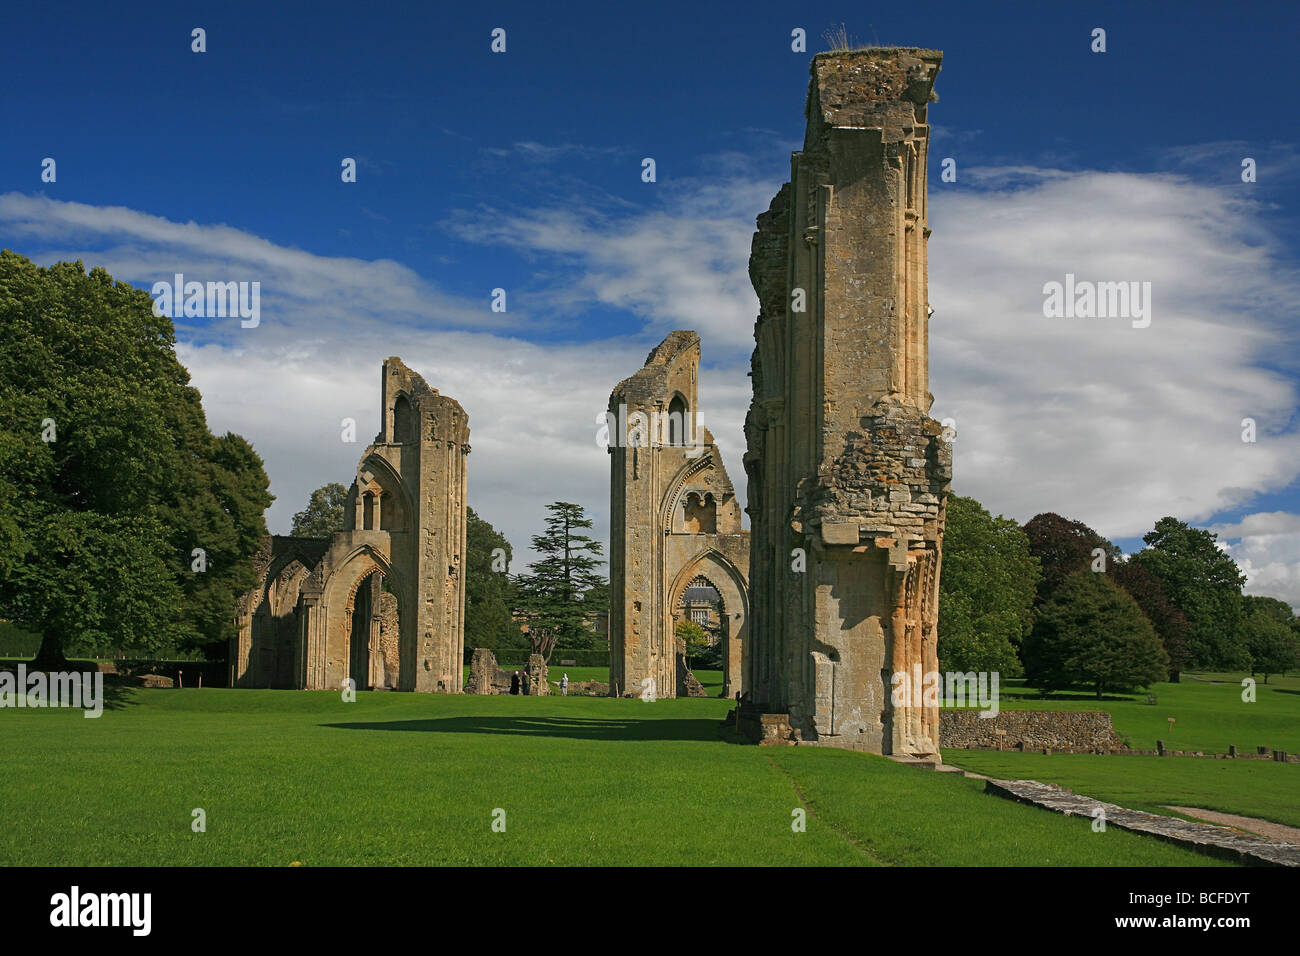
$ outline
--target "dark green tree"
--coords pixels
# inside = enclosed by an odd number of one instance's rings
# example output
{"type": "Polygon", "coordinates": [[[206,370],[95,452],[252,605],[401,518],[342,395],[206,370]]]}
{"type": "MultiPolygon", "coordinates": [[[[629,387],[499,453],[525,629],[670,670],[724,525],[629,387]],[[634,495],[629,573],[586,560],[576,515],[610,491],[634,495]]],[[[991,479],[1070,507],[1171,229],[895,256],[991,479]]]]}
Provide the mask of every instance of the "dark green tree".
{"type": "Polygon", "coordinates": [[[1143,539],[1147,546],[1129,559],[1159,576],[1168,597],[1186,616],[1192,625],[1188,638],[1191,654],[1190,666],[1213,670],[1240,670],[1248,667],[1250,655],[1241,636],[1242,590],[1245,578],[1231,557],[1217,545],[1217,535],[1205,529],[1194,528],[1172,517],[1163,517],[1143,539]]]}
{"type": "Polygon", "coordinates": [[[581,505],[565,502],[556,502],[547,506],[546,532],[532,537],[532,547],[540,555],[527,572],[518,576],[515,581],[516,604],[527,619],[533,651],[548,658],[557,645],[575,648],[591,645],[593,636],[590,620],[590,608],[582,598],[594,588],[598,589],[604,578],[596,569],[603,564],[601,543],[579,532],[592,526],[581,505]]]}
{"type": "Polygon", "coordinates": [[[311,493],[306,509],[294,514],[292,527],[290,532],[291,536],[325,538],[345,528],[345,509],[348,499],[348,487],[336,482],[318,488],[311,493]]]}
{"type": "Polygon", "coordinates": [[[1122,551],[1084,523],[1065,518],[1055,513],[1040,513],[1023,526],[1029,542],[1029,552],[1040,561],[1041,575],[1038,585],[1038,603],[1047,600],[1067,577],[1081,570],[1108,570],[1111,563],[1121,559],[1122,551]],[[1103,552],[1100,556],[1096,553],[1099,548],[1103,552]]]}
{"type": "Polygon", "coordinates": [[[1243,637],[1252,659],[1251,674],[1262,673],[1266,685],[1270,673],[1284,673],[1300,665],[1300,644],[1296,637],[1296,617],[1290,606],[1281,600],[1259,596],[1243,596],[1244,611],[1242,626],[1243,637]]]}
{"type": "Polygon", "coordinates": [[[1078,685],[1091,686],[1099,699],[1106,690],[1126,690],[1144,687],[1166,678],[1168,659],[1152,627],[1133,598],[1105,574],[1080,570],[1062,581],[1051,598],[1040,606],[1033,629],[1025,642],[1024,660],[1027,682],[1046,691],[1078,685]]]}
{"type": "Polygon", "coordinates": [[[938,655],[942,669],[965,671],[998,671],[1004,676],[1019,676],[1022,672],[1018,649],[1033,623],[1033,607],[1039,575],[1039,560],[1030,554],[1027,535],[1015,521],[990,514],[975,499],[953,495],[948,498],[939,596],[938,655]]]}
{"type": "Polygon", "coordinates": [[[1131,560],[1111,564],[1109,571],[1114,581],[1126,590],[1137,602],[1155,630],[1170,660],[1169,670],[1171,682],[1178,682],[1181,672],[1191,660],[1190,644],[1191,623],[1178,607],[1169,600],[1160,578],[1146,567],[1131,560]]]}
{"type": "Polygon", "coordinates": [[[66,667],[65,649],[73,644],[98,650],[220,644],[232,635],[236,595],[252,584],[252,557],[266,532],[263,512],[272,501],[260,459],[238,435],[214,436],[208,431],[199,396],[176,357],[171,319],[154,315],[150,296],[97,268],[87,274],[79,261],[41,268],[13,252],[0,252],[0,521],[0,616],[41,637],[37,663],[49,669],[66,667]]]}
{"type": "Polygon", "coordinates": [[[465,644],[467,648],[481,647],[496,651],[506,647],[519,646],[518,631],[511,614],[512,588],[509,572],[512,550],[508,540],[488,522],[478,516],[473,508],[467,508],[467,534],[465,644]]]}

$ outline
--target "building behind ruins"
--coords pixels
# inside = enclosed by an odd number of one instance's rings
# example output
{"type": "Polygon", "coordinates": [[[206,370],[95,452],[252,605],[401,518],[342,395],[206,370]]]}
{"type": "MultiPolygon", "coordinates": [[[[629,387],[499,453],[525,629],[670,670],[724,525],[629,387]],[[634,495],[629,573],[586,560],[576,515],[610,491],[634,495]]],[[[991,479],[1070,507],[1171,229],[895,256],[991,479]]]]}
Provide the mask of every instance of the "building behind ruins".
{"type": "Polygon", "coordinates": [[[384,362],[381,387],[382,427],[361,457],[349,495],[344,528],[327,539],[268,537],[257,560],[259,585],[240,599],[231,658],[231,686],[337,689],[350,677],[357,689],[378,688],[432,692],[461,691],[464,631],[466,522],[466,457],[470,451],[468,417],[458,402],[441,394],[395,357],[384,362]]]}
{"type": "Polygon", "coordinates": [[[608,414],[611,481],[610,612],[611,695],[673,697],[693,692],[675,632],[676,622],[709,603],[714,611],[700,622],[717,633],[723,652],[725,697],[743,690],[742,655],[749,619],[749,534],[741,528],[741,511],[717,446],[698,414],[699,337],[693,331],[673,331],[649,355],[643,368],[616,386],[611,395],[608,414]]]}
{"type": "Polygon", "coordinates": [[[937,671],[936,620],[945,499],[951,476],[951,457],[938,423],[930,417],[926,227],[927,112],[942,54],[911,47],[823,53],[812,59],[804,148],[792,156],[791,178],[758,221],[749,270],[760,303],[752,368],[753,397],[746,423],[753,607],[745,679],[750,728],[786,721],[781,737],[890,754],[938,754],[938,711],[918,698],[921,674],[937,671]],[[891,700],[898,674],[916,680],[918,693],[891,700]]]}

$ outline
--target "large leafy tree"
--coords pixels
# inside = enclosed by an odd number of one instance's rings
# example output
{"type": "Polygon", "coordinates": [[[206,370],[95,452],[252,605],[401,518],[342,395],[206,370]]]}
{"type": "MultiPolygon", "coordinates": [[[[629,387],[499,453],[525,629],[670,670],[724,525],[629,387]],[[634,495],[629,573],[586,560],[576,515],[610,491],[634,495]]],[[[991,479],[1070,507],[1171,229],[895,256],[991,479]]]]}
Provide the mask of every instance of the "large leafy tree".
{"type": "Polygon", "coordinates": [[[1191,661],[1190,637],[1191,623],[1178,607],[1168,598],[1161,579],[1144,565],[1129,560],[1113,564],[1110,569],[1111,577],[1132,596],[1152,625],[1170,660],[1170,681],[1178,682],[1180,673],[1191,661]]]}
{"type": "Polygon", "coordinates": [[[467,508],[467,535],[465,642],[467,647],[482,647],[495,651],[508,646],[520,646],[516,643],[507,643],[518,629],[514,624],[511,612],[512,584],[508,572],[513,550],[506,538],[471,508],[467,508]]]}
{"type": "Polygon", "coordinates": [[[345,526],[345,509],[348,498],[348,488],[341,483],[333,482],[318,488],[311,493],[308,503],[305,509],[294,514],[292,526],[290,534],[294,536],[322,538],[330,537],[335,531],[343,530],[345,526]]]}
{"type": "Polygon", "coordinates": [[[232,635],[235,595],[253,585],[252,557],[266,532],[263,513],[272,500],[261,461],[246,442],[236,435],[214,436],[207,428],[199,395],[175,355],[172,321],[154,314],[150,296],[97,268],[87,274],[79,261],[41,268],[13,252],[0,251],[0,514],[0,615],[43,638],[36,662],[45,667],[67,666],[63,651],[73,643],[96,649],[154,649],[171,645],[222,645],[232,635]]]}
{"type": "Polygon", "coordinates": [[[580,505],[566,502],[556,502],[547,506],[546,531],[532,538],[532,547],[540,555],[527,572],[518,576],[515,582],[516,603],[527,618],[534,653],[542,653],[547,659],[557,645],[576,648],[591,645],[594,639],[590,625],[591,607],[583,598],[594,589],[598,595],[604,578],[596,569],[603,563],[601,543],[580,532],[593,526],[580,505]]]}
{"type": "Polygon", "coordinates": [[[1008,677],[1022,674],[1018,653],[1023,639],[1032,626],[1034,601],[1040,572],[1038,559],[1029,553],[1028,536],[1015,521],[990,514],[973,497],[949,496],[946,508],[946,525],[939,598],[938,653],[942,668],[963,671],[997,671],[1008,677]]]}
{"type": "Polygon", "coordinates": [[[1243,637],[1252,659],[1251,674],[1262,673],[1266,684],[1270,673],[1282,673],[1300,666],[1300,644],[1296,637],[1296,617],[1290,606],[1283,601],[1274,598],[1258,596],[1243,596],[1244,611],[1242,626],[1243,637]]]}
{"type": "Polygon", "coordinates": [[[1188,640],[1191,652],[1191,666],[1205,669],[1224,670],[1244,669],[1249,666],[1250,656],[1241,635],[1242,591],[1245,577],[1230,556],[1217,545],[1217,535],[1205,529],[1194,528],[1172,517],[1164,517],[1157,522],[1154,529],[1143,537],[1146,547],[1130,558],[1133,562],[1146,568],[1159,577],[1170,600],[1184,613],[1192,624],[1188,640]]]}
{"type": "Polygon", "coordinates": [[[1166,677],[1168,659],[1152,627],[1135,600],[1105,574],[1082,570],[1066,577],[1039,609],[1034,627],[1025,643],[1024,658],[1027,681],[1045,691],[1080,685],[1091,686],[1099,699],[1106,690],[1124,690],[1147,686],[1166,677]]]}
{"type": "Polygon", "coordinates": [[[1040,603],[1048,599],[1066,578],[1081,570],[1091,570],[1098,564],[1096,550],[1101,549],[1106,571],[1111,562],[1120,560],[1121,552],[1117,547],[1084,523],[1065,518],[1055,513],[1040,513],[1023,526],[1029,542],[1029,552],[1040,561],[1041,577],[1038,583],[1038,599],[1040,603]]]}

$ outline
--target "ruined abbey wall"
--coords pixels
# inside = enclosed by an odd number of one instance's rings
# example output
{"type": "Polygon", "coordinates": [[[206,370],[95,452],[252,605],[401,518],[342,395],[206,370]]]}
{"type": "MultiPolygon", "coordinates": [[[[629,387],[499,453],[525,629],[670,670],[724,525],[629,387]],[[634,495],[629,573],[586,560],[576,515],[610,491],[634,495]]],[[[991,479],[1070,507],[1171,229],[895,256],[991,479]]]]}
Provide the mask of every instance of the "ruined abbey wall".
{"type": "Polygon", "coordinates": [[[457,692],[461,689],[464,633],[466,518],[466,458],[469,452],[468,417],[457,401],[440,394],[394,356],[384,363],[381,387],[382,427],[360,458],[345,512],[345,527],[327,540],[275,536],[264,545],[259,586],[241,599],[232,658],[232,685],[338,689],[350,676],[357,688],[378,687],[430,692],[457,692]]]}
{"type": "Polygon", "coordinates": [[[749,544],[733,487],[713,438],[698,416],[698,374],[700,339],[693,331],[672,332],[649,355],[643,368],[614,388],[609,403],[611,479],[610,616],[611,694],[641,696],[649,687],[657,697],[676,697],[685,685],[675,632],[675,620],[686,588],[703,579],[721,596],[720,623],[724,665],[724,695],[731,696],[743,689],[742,649],[747,637],[749,610],[748,578],[749,544]]]}
{"type": "Polygon", "coordinates": [[[899,755],[938,752],[938,711],[909,700],[896,707],[890,697],[892,674],[937,671],[935,632],[945,499],[951,476],[950,451],[929,412],[926,181],[929,101],[941,54],[908,47],[819,54],[812,61],[804,149],[792,156],[791,178],[758,221],[749,270],[760,304],[752,369],[753,397],[746,423],[753,607],[745,684],[755,713],[786,714],[793,734],[803,741],[899,755]]]}

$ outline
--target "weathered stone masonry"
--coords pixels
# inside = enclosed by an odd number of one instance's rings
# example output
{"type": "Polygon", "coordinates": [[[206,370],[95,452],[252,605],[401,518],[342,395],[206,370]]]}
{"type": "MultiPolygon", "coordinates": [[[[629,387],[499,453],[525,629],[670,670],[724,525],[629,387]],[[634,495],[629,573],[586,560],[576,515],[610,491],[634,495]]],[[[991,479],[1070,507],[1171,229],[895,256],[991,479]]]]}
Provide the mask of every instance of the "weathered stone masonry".
{"type": "Polygon", "coordinates": [[[371,687],[430,692],[461,691],[464,630],[466,519],[466,458],[469,453],[468,417],[457,401],[440,394],[394,356],[384,363],[381,388],[382,428],[360,459],[345,514],[345,528],[327,540],[278,536],[268,539],[259,560],[260,585],[241,598],[231,664],[232,686],[338,689],[350,677],[358,689],[371,687]]]}
{"type": "Polygon", "coordinates": [[[929,412],[926,190],[927,112],[942,54],[911,47],[818,54],[812,61],[804,149],[793,155],[791,178],[758,221],[749,268],[760,303],[752,370],[753,399],[746,423],[753,606],[745,677],[751,726],[785,725],[756,715],[787,715],[790,736],[804,742],[899,754],[938,754],[939,712],[910,701],[895,708],[889,698],[893,674],[938,671],[935,632],[945,497],[951,480],[951,453],[929,412]]]}
{"type": "Polygon", "coordinates": [[[691,681],[676,644],[675,621],[685,590],[694,584],[706,583],[718,591],[724,666],[724,697],[742,691],[742,649],[747,637],[749,610],[748,578],[749,544],[735,492],[714,439],[698,418],[699,335],[689,330],[672,331],[649,355],[643,368],[614,388],[609,404],[611,477],[610,616],[611,694],[640,695],[649,687],[659,698],[702,693],[691,681]]]}

